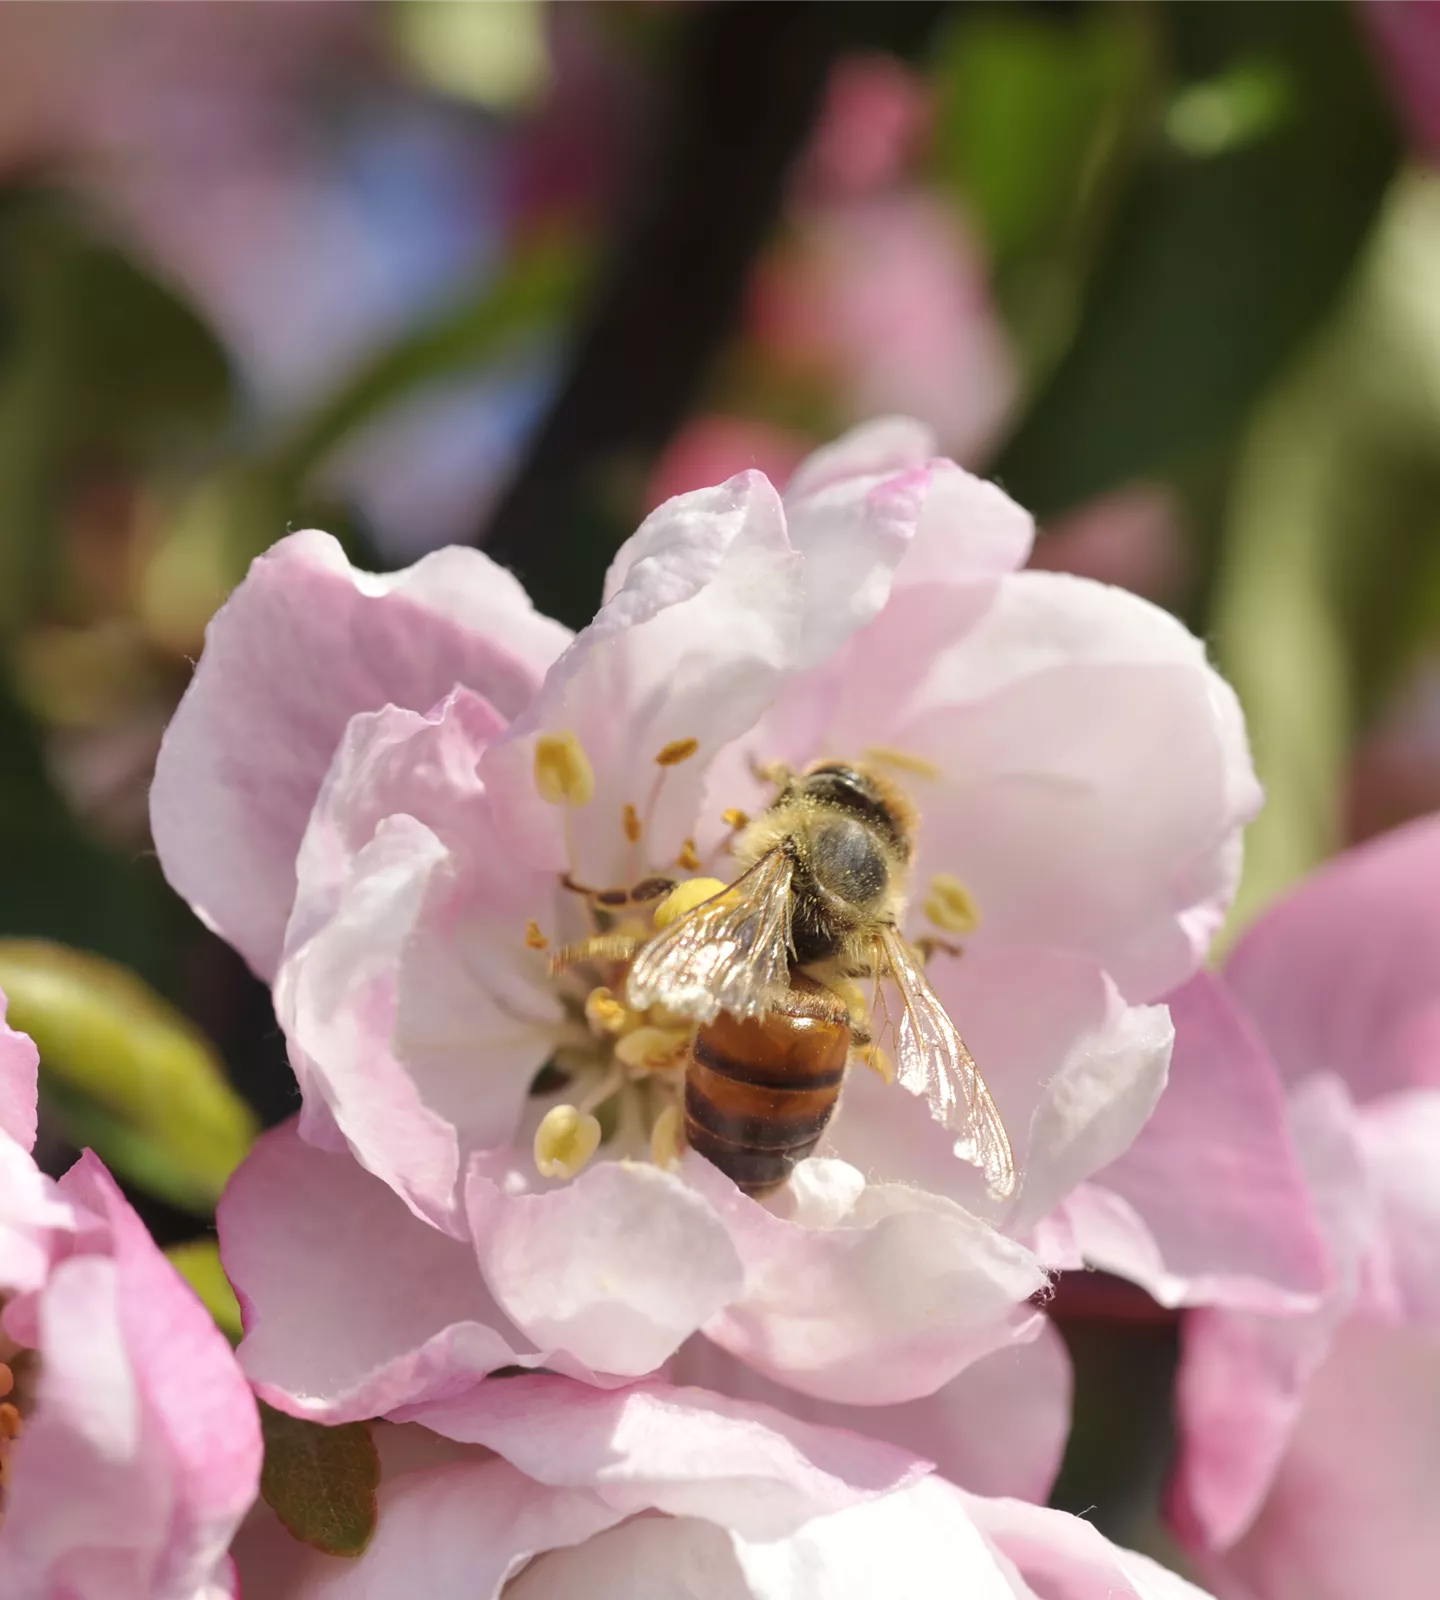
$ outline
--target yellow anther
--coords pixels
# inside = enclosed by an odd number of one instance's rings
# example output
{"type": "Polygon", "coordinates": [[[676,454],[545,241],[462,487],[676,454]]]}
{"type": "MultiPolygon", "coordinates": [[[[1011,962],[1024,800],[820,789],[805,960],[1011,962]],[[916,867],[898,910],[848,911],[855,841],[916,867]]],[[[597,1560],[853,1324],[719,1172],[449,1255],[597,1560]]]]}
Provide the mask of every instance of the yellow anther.
{"type": "Polygon", "coordinates": [[[526,924],[525,941],[527,948],[538,951],[545,951],[549,946],[550,941],[534,919],[530,919],[526,924]]]}
{"type": "Polygon", "coordinates": [[[980,913],[975,901],[960,880],[948,874],[940,873],[932,879],[922,907],[928,919],[946,932],[961,934],[973,933],[980,924],[980,913]]]}
{"type": "Polygon", "coordinates": [[[685,1146],[682,1114],[678,1106],[670,1105],[661,1112],[654,1125],[651,1137],[651,1157],[654,1164],[666,1170],[673,1170],[679,1163],[685,1146]]]}
{"type": "Polygon", "coordinates": [[[886,1051],[880,1045],[870,1044],[858,1048],[855,1052],[857,1058],[865,1065],[875,1072],[888,1085],[895,1082],[895,1071],[893,1063],[886,1051]]]}
{"type": "Polygon", "coordinates": [[[887,766],[914,776],[932,781],[938,781],[943,775],[938,767],[924,758],[896,748],[881,745],[867,748],[863,753],[863,760],[872,765],[887,766]]]}
{"type": "Polygon", "coordinates": [[[694,839],[687,838],[684,842],[675,864],[683,870],[692,871],[697,871],[701,865],[701,861],[694,839]]]}
{"type": "Polygon", "coordinates": [[[701,877],[683,881],[677,885],[654,911],[654,924],[657,929],[662,929],[704,902],[725,890],[728,886],[719,879],[701,877]]]}
{"type": "Polygon", "coordinates": [[[543,800],[554,805],[584,806],[594,797],[594,773],[588,757],[575,734],[567,730],[559,733],[542,735],[537,739],[534,755],[534,772],[536,788],[543,800]]]}
{"type": "Polygon", "coordinates": [[[600,986],[592,990],[587,997],[584,1006],[584,1014],[592,1032],[600,1036],[617,1036],[636,1023],[636,1014],[620,1001],[608,987],[600,986]]]}
{"type": "Polygon", "coordinates": [[[662,1070],[678,1063],[683,1057],[689,1042],[689,1030],[666,1029],[650,1026],[642,1026],[617,1040],[614,1049],[615,1057],[626,1066],[637,1072],[650,1072],[662,1070]]]}
{"type": "Polygon", "coordinates": [[[677,765],[692,757],[699,748],[699,740],[693,736],[671,741],[656,754],[655,763],[663,767],[677,765]]]}
{"type": "Polygon", "coordinates": [[[623,809],[622,823],[626,837],[632,843],[638,843],[642,836],[643,828],[641,818],[635,806],[627,801],[623,809]]]}
{"type": "Polygon", "coordinates": [[[594,1115],[580,1111],[573,1105],[563,1104],[552,1108],[542,1120],[536,1132],[533,1145],[535,1165],[542,1176],[572,1178],[581,1171],[599,1147],[602,1126],[594,1115]]]}
{"type": "Polygon", "coordinates": [[[724,824],[733,831],[739,832],[748,826],[750,819],[747,813],[737,808],[729,808],[722,813],[721,819],[724,824]]]}

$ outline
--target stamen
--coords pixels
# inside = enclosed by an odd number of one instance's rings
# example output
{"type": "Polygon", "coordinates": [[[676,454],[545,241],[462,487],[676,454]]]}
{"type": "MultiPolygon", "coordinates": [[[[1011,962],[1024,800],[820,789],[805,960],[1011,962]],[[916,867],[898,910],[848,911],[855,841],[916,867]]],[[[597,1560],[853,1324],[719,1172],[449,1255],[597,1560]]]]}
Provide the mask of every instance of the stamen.
{"type": "Polygon", "coordinates": [[[943,776],[940,769],[926,759],[892,747],[879,745],[867,748],[863,753],[862,759],[873,765],[889,766],[913,776],[936,782],[943,776]]]}
{"type": "Polygon", "coordinates": [[[584,1004],[584,1013],[591,1030],[598,1036],[617,1036],[624,1032],[636,1022],[636,1015],[605,986],[598,986],[589,993],[584,1004]]]}
{"type": "Polygon", "coordinates": [[[550,941],[533,918],[527,922],[525,937],[525,944],[530,950],[541,951],[548,949],[550,941]]]}
{"type": "Polygon", "coordinates": [[[688,1048],[689,1030],[666,1029],[645,1025],[617,1040],[614,1049],[615,1058],[634,1071],[646,1073],[660,1071],[679,1063],[688,1048]]]}
{"type": "Polygon", "coordinates": [[[947,932],[958,934],[972,933],[979,927],[981,918],[978,907],[969,892],[959,879],[949,874],[942,873],[934,876],[923,904],[924,913],[935,925],[947,932]]]}
{"type": "Polygon", "coordinates": [[[623,811],[622,823],[627,840],[633,844],[638,843],[642,837],[643,829],[641,819],[637,809],[633,803],[626,802],[623,811]]]}
{"type": "Polygon", "coordinates": [[[693,756],[699,748],[699,740],[693,736],[668,742],[654,758],[657,765],[664,767],[678,765],[693,756]]]}
{"type": "Polygon", "coordinates": [[[722,822],[733,832],[739,832],[748,827],[750,820],[748,814],[737,808],[728,808],[721,815],[722,822]]]}
{"type": "Polygon", "coordinates": [[[567,730],[560,733],[542,735],[536,742],[534,756],[534,772],[536,788],[543,800],[553,805],[584,806],[593,799],[595,786],[593,768],[577,736],[567,730]]]}
{"type": "Polygon", "coordinates": [[[687,838],[684,842],[675,864],[684,871],[698,871],[701,866],[701,860],[695,842],[692,838],[687,838]]]}
{"type": "Polygon", "coordinates": [[[655,1165],[666,1170],[673,1170],[678,1166],[685,1147],[683,1117],[679,1107],[672,1104],[663,1109],[655,1121],[651,1136],[651,1159],[655,1165]]]}
{"type": "Polygon", "coordinates": [[[729,886],[722,881],[714,878],[699,877],[679,883],[660,904],[654,912],[654,924],[657,929],[662,929],[706,901],[723,892],[729,886]]]}
{"type": "Polygon", "coordinates": [[[535,1164],[541,1176],[572,1178],[580,1172],[594,1154],[601,1141],[601,1127],[597,1118],[571,1105],[559,1105],[547,1112],[536,1131],[533,1148],[535,1164]]]}

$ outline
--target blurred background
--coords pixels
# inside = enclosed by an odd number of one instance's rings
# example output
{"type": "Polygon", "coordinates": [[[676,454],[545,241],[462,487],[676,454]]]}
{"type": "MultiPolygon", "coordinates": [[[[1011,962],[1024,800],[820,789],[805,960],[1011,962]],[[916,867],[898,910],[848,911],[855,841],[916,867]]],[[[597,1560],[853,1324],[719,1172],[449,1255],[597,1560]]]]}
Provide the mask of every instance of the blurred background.
{"type": "MultiPolygon", "coordinates": [[[[1125,585],[1174,610],[1203,636],[1245,700],[1270,806],[1253,832],[1238,922],[1340,845],[1440,805],[1440,180],[1440,9],[1423,0],[1372,3],[756,4],[643,0],[0,5],[0,985],[43,1050],[42,1152],[53,1165],[90,1142],[124,1175],[150,1224],[228,1316],[207,1236],[215,1196],[256,1130],[297,1104],[265,991],[165,887],[148,844],[145,795],[155,752],[213,612],[254,556],[292,527],[328,527],[359,563],[384,570],[450,541],[482,545],[522,576],[541,606],[574,625],[589,618],[608,557],[645,512],[668,495],[755,465],[780,480],[810,447],[876,412],[906,411],[932,424],[948,454],[999,481],[1041,519],[1037,562],[1125,585]]],[[[1056,1499],[1127,1542],[1149,1542],[1164,1465],[1174,1320],[1135,1292],[1093,1275],[1062,1284],[1054,1306],[1078,1362],[1077,1428],[1056,1499]]]]}

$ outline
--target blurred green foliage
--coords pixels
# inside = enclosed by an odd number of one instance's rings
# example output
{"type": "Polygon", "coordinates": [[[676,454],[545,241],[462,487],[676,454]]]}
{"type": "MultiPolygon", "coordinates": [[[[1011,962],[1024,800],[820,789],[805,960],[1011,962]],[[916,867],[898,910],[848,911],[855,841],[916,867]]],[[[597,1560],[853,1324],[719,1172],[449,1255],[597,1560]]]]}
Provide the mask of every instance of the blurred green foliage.
{"type": "Polygon", "coordinates": [[[0,940],[0,990],[8,996],[8,1022],[33,1037],[40,1050],[42,1108],[50,1123],[74,1145],[89,1145],[113,1166],[162,1199],[202,1215],[208,1213],[257,1133],[254,1116],[229,1086],[217,1055],[198,1029],[127,970],[97,956],[37,940],[0,940]]]}
{"type": "Polygon", "coordinates": [[[218,1246],[212,1239],[200,1238],[167,1248],[165,1254],[169,1261],[197,1294],[218,1325],[234,1343],[238,1343],[243,1333],[240,1307],[221,1263],[218,1246]]]}

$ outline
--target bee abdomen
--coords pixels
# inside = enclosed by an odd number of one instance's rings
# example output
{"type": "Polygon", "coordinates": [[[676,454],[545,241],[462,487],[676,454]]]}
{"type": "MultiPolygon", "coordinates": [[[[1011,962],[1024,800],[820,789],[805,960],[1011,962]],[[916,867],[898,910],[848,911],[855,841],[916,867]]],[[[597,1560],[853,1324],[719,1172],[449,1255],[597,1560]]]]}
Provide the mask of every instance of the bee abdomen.
{"type": "Polygon", "coordinates": [[[685,1081],[685,1120],[688,1143],[748,1192],[756,1195],[784,1184],[795,1164],[813,1151],[836,1108],[851,1044],[848,1018],[838,1003],[795,994],[790,1004],[755,1019],[739,1019],[723,1014],[699,1031],[693,1043],[685,1081]]]}

